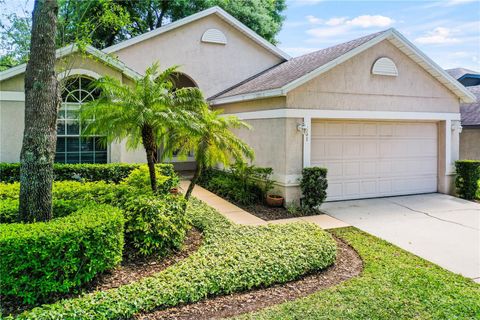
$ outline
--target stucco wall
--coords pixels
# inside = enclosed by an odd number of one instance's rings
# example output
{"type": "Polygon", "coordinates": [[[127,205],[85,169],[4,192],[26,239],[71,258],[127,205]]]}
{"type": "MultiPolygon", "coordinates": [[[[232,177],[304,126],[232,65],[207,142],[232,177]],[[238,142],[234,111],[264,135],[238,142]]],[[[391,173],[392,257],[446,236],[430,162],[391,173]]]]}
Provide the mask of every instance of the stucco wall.
{"type": "Polygon", "coordinates": [[[480,127],[476,128],[472,128],[464,127],[460,135],[460,159],[480,160],[480,127]]]}
{"type": "Polygon", "coordinates": [[[142,74],[155,60],[160,62],[162,69],[174,65],[181,65],[180,71],[186,74],[194,80],[207,97],[213,95],[270,67],[279,63],[281,59],[271,53],[215,15],[211,15],[136,44],[119,50],[112,54],[116,55],[130,67],[142,74]],[[215,28],[220,30],[227,36],[227,45],[200,42],[203,33],[209,28],[215,28]]]}
{"type": "Polygon", "coordinates": [[[459,105],[458,98],[439,82],[388,41],[384,40],[380,43],[335,67],[329,71],[293,90],[287,94],[287,104],[288,108],[315,109],[395,111],[428,112],[459,112],[459,105]],[[371,75],[372,64],[379,58],[384,56],[391,58],[396,64],[398,71],[398,77],[371,75]]]}

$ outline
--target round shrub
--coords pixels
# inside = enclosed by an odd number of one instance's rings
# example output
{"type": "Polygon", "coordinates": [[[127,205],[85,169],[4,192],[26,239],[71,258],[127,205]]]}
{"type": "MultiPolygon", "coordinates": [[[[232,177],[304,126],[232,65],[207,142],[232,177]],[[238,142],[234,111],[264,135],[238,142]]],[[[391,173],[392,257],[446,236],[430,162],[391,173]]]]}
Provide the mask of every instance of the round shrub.
{"type": "Polygon", "coordinates": [[[145,256],[155,254],[164,255],[173,250],[180,249],[186,237],[187,232],[190,227],[190,222],[184,210],[186,203],[183,197],[168,195],[161,197],[154,197],[151,195],[137,195],[129,198],[119,206],[124,209],[125,219],[125,231],[126,243],[134,246],[138,253],[145,256]]]}
{"type": "Polygon", "coordinates": [[[98,273],[115,267],[122,259],[124,218],[120,210],[108,205],[88,204],[82,208],[65,217],[57,218],[50,221],[27,224],[18,223],[0,224],[0,294],[6,296],[15,296],[23,299],[25,303],[33,303],[55,293],[62,293],[89,281],[98,273]]]}

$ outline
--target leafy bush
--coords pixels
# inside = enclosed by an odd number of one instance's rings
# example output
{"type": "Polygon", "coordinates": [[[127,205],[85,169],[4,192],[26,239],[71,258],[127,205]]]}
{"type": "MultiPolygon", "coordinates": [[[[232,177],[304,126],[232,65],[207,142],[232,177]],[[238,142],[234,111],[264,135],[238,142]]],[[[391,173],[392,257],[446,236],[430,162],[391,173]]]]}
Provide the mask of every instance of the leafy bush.
{"type": "Polygon", "coordinates": [[[293,280],[304,274],[325,268],[334,262],[336,253],[335,242],[329,234],[312,224],[306,223],[297,223],[256,227],[234,225],[211,208],[193,198],[189,203],[188,214],[196,227],[202,230],[205,236],[203,244],[199,250],[184,260],[152,276],[118,288],[100,292],[91,293],[75,299],[66,300],[36,308],[19,316],[20,319],[118,319],[128,318],[141,311],[145,311],[198,301],[210,296],[231,293],[293,280]]]}
{"type": "MultiPolygon", "coordinates": [[[[133,187],[143,189],[150,188],[150,175],[149,170],[147,165],[142,165],[131,172],[126,178],[122,180],[122,183],[126,184],[133,187]]],[[[168,176],[164,176],[161,171],[159,167],[156,167],[157,188],[157,192],[161,194],[165,194],[169,193],[170,189],[175,186],[170,183],[165,183],[170,179],[168,176]]]]}
{"type": "MultiPolygon", "coordinates": [[[[52,204],[53,210],[53,218],[57,218],[66,216],[75,211],[79,209],[84,205],[84,201],[72,200],[54,199],[52,204]]],[[[12,223],[17,222],[17,217],[19,208],[19,204],[18,199],[12,199],[8,199],[0,200],[0,223],[12,223]]]]}
{"type": "Polygon", "coordinates": [[[18,223],[0,224],[0,295],[22,297],[25,303],[32,303],[53,293],[68,292],[73,288],[89,281],[98,273],[113,268],[121,261],[123,245],[123,232],[124,222],[123,217],[119,209],[107,205],[89,204],[65,217],[54,219],[48,222],[25,224],[18,223]]]}
{"type": "MultiPolygon", "coordinates": [[[[102,164],[66,164],[54,163],[54,179],[57,181],[64,181],[68,180],[79,181],[86,181],[90,182],[97,181],[101,181],[118,183],[127,177],[135,169],[139,168],[143,164],[124,164],[120,163],[102,164]]],[[[0,163],[0,182],[5,182],[10,183],[19,181],[20,169],[20,163],[0,163]]],[[[167,183],[171,186],[167,190],[178,185],[178,177],[175,172],[172,164],[156,164],[156,168],[158,169],[160,174],[171,178],[167,183]]]]}
{"type": "Polygon", "coordinates": [[[121,208],[124,209],[126,222],[125,234],[127,243],[133,245],[138,251],[142,255],[146,256],[156,254],[164,255],[170,251],[180,249],[186,237],[186,234],[190,226],[190,222],[185,213],[185,207],[186,203],[183,197],[179,197],[171,195],[166,195],[161,198],[154,197],[147,195],[136,195],[129,198],[121,204],[121,208]]]}
{"type": "Polygon", "coordinates": [[[213,169],[207,169],[202,175],[199,184],[220,196],[239,204],[248,205],[256,203],[264,200],[269,190],[273,189],[273,182],[270,178],[273,172],[273,168],[267,168],[252,166],[242,163],[237,163],[231,167],[230,171],[224,171],[213,169]]]}
{"type": "Polygon", "coordinates": [[[465,199],[472,200],[476,197],[480,197],[480,160],[461,160],[455,162],[457,176],[456,177],[455,183],[459,196],[465,199]]]}
{"type": "Polygon", "coordinates": [[[317,208],[321,205],[326,198],[327,194],[326,191],[328,186],[327,175],[327,169],[318,167],[310,167],[302,169],[302,177],[300,183],[300,187],[302,191],[303,197],[301,200],[302,211],[308,214],[317,212],[317,208]]]}

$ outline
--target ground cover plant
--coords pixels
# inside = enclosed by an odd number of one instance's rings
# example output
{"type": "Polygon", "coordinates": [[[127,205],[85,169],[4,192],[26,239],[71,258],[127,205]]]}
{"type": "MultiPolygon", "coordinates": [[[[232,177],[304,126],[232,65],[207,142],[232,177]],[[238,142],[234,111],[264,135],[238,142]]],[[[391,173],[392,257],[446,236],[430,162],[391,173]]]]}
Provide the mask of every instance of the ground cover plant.
{"type": "Polygon", "coordinates": [[[322,269],[332,264],[335,259],[336,249],[335,243],[329,234],[312,224],[302,223],[253,227],[234,225],[213,209],[193,198],[189,204],[187,212],[194,226],[204,233],[204,242],[197,252],[179,263],[155,275],[115,289],[88,294],[74,299],[66,300],[36,308],[17,317],[21,319],[115,319],[129,317],[138,312],[173,306],[182,303],[194,302],[213,295],[225,294],[273,284],[287,282],[307,273],[322,269]]]}
{"type": "Polygon", "coordinates": [[[361,276],[347,281],[341,284],[323,291],[318,292],[307,297],[239,317],[241,319],[347,319],[478,319],[480,312],[480,286],[473,281],[452,273],[382,240],[354,228],[333,229],[333,234],[348,242],[362,257],[364,264],[364,270],[361,276]]]}

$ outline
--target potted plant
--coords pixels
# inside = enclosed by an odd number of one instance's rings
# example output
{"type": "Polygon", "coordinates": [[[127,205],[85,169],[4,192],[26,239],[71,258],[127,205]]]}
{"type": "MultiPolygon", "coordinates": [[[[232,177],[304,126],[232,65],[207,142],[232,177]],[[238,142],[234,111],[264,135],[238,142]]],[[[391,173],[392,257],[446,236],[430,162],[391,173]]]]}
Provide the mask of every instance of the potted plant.
{"type": "Polygon", "coordinates": [[[279,207],[283,205],[284,199],[282,196],[278,195],[273,195],[269,194],[268,196],[267,194],[266,201],[267,205],[273,207],[279,207]]]}

